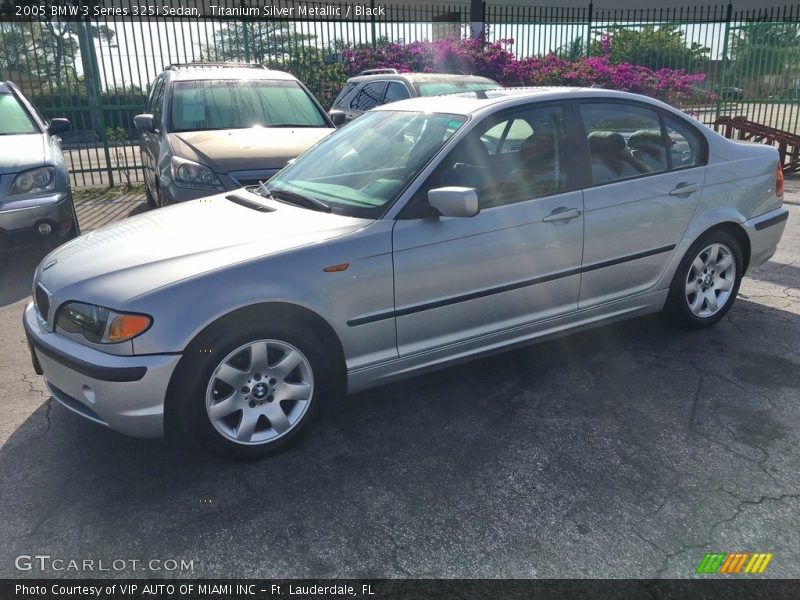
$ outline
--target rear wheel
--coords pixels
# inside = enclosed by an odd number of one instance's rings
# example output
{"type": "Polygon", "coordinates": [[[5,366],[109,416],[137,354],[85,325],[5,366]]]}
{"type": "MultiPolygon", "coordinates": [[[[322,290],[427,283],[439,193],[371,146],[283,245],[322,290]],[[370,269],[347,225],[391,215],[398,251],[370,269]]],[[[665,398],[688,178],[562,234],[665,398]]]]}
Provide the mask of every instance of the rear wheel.
{"type": "Polygon", "coordinates": [[[704,235],[691,246],[678,267],[670,289],[668,308],[673,316],[682,324],[696,328],[708,327],[719,321],[732,306],[738,292],[743,271],[743,261],[739,244],[733,236],[724,231],[713,231],[704,235]]]}
{"type": "Polygon", "coordinates": [[[336,384],[337,378],[325,353],[324,346],[310,328],[301,325],[292,330],[275,327],[256,328],[245,334],[230,334],[214,340],[213,347],[204,349],[201,343],[194,354],[183,358],[188,363],[176,373],[179,418],[193,438],[210,451],[227,458],[248,460],[268,455],[284,447],[303,431],[319,411],[319,405],[330,401],[332,396],[337,394],[336,384]]]}

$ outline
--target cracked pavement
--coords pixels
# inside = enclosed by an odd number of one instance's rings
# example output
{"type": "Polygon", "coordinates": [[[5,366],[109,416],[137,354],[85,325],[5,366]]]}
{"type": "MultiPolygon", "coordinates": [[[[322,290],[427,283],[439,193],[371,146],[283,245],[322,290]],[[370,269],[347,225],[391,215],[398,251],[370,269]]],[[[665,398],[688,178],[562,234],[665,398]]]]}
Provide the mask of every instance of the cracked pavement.
{"type": "MultiPolygon", "coordinates": [[[[8,253],[0,267],[0,508],[3,544],[0,553],[0,577],[82,576],[73,572],[17,572],[13,560],[19,554],[44,554],[67,559],[194,559],[194,577],[691,577],[706,551],[773,552],[767,576],[800,578],[800,293],[800,179],[787,179],[788,227],[775,257],[744,280],[736,306],[716,328],[701,332],[676,331],[656,317],[638,319],[487,358],[349,397],[340,411],[320,422],[289,450],[271,459],[250,464],[229,463],[161,441],[130,439],[86,422],[51,400],[32,369],[20,320],[32,271],[42,254],[30,249],[8,253]]],[[[163,572],[122,570],[110,576],[165,576],[163,572]]]]}

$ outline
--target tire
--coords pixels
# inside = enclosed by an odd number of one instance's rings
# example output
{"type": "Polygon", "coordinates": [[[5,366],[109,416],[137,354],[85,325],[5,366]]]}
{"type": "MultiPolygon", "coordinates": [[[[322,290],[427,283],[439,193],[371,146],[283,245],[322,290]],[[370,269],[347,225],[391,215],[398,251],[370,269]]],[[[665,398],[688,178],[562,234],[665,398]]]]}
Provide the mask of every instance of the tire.
{"type": "Polygon", "coordinates": [[[158,205],[156,197],[154,197],[149,187],[145,181],[145,185],[146,199],[147,203],[150,208],[158,208],[158,205]]]}
{"type": "Polygon", "coordinates": [[[178,425],[205,449],[221,457],[238,460],[252,460],[267,456],[285,448],[301,434],[320,412],[323,404],[330,404],[341,394],[340,375],[333,369],[324,344],[309,326],[297,321],[291,326],[244,326],[220,335],[211,334],[191,345],[173,377],[170,402],[174,402],[178,425]]]}
{"type": "Polygon", "coordinates": [[[73,219],[72,224],[65,234],[63,234],[63,241],[67,241],[75,238],[80,236],[80,230],[78,218],[74,207],[73,205],[72,214],[73,219]]]}
{"type": "Polygon", "coordinates": [[[710,327],[722,319],[732,306],[738,293],[743,272],[743,261],[741,248],[735,237],[724,231],[719,230],[706,233],[693,243],[678,266],[671,285],[666,308],[669,315],[681,325],[691,328],[701,328],[710,327]]]}

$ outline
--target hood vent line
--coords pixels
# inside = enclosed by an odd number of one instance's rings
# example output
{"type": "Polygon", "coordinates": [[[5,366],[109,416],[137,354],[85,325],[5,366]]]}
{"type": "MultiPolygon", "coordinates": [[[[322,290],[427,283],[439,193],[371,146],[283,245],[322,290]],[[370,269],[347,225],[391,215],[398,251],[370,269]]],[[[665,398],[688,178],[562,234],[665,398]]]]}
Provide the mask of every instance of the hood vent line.
{"type": "Polygon", "coordinates": [[[274,212],[276,209],[271,208],[246,198],[233,194],[226,196],[226,199],[234,203],[250,209],[255,210],[261,212],[274,212]]]}

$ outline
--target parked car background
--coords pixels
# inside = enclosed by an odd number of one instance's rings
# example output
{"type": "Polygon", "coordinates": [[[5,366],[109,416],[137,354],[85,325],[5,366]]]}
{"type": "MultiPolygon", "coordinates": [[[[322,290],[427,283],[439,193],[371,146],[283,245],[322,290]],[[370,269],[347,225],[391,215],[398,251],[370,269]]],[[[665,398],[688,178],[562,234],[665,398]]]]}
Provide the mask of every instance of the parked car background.
{"type": "Polygon", "coordinates": [[[254,64],[238,63],[188,63],[170,65],[154,80],[144,113],[135,117],[134,122],[141,134],[140,151],[145,174],[145,187],[149,204],[154,207],[197,198],[267,180],[294,158],[334,130],[334,126],[318,102],[300,81],[290,74],[254,64]]]}
{"type": "Polygon", "coordinates": [[[379,107],[320,142],[265,184],[135,217],[73,241],[48,255],[37,268],[24,320],[35,366],[53,397],[71,410],[98,423],[129,434],[153,437],[185,429],[207,449],[236,458],[254,458],[282,448],[307,426],[320,407],[341,395],[494,351],[623,318],[664,311],[682,325],[703,329],[719,321],[733,305],[743,273],[767,261],[775,251],[787,218],[776,148],[728,140],[664,103],[638,95],[596,89],[540,88],[492,91],[442,98],[419,98],[379,107]]]}
{"type": "Polygon", "coordinates": [[[11,237],[35,237],[58,241],[78,236],[79,228],[73,202],[69,177],[58,135],[69,130],[69,120],[58,118],[46,121],[11,81],[0,82],[0,235],[11,237]]]}
{"type": "Polygon", "coordinates": [[[498,83],[488,78],[469,75],[421,73],[400,73],[394,68],[379,68],[362,71],[358,76],[349,79],[335,100],[329,114],[336,126],[341,126],[374,107],[409,98],[440,95],[469,91],[477,91],[501,88],[498,83]]]}

